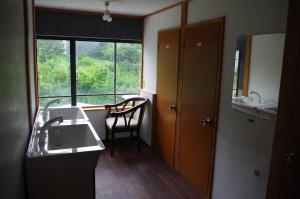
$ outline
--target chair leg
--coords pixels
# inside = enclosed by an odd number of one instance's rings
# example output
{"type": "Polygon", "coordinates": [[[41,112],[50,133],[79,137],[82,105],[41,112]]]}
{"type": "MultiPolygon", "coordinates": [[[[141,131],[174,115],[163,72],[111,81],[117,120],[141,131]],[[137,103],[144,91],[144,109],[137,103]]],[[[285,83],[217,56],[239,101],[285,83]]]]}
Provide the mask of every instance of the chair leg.
{"type": "Polygon", "coordinates": [[[109,130],[106,125],[105,131],[106,129],[105,140],[107,143],[108,141],[109,134],[109,130]]]}
{"type": "Polygon", "coordinates": [[[111,149],[110,154],[113,158],[114,148],[115,134],[115,132],[113,131],[111,131],[111,149]]]}
{"type": "Polygon", "coordinates": [[[138,152],[141,152],[141,140],[140,135],[140,131],[138,128],[137,132],[137,136],[138,148],[138,152]]]}

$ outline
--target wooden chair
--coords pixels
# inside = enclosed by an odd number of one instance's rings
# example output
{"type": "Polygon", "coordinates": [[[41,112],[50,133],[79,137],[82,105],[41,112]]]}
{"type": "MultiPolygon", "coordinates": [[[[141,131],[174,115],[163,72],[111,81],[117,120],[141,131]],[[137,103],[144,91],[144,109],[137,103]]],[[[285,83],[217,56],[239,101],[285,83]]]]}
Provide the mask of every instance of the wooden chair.
{"type": "Polygon", "coordinates": [[[105,109],[108,110],[106,118],[106,135],[105,139],[108,140],[109,133],[111,136],[111,156],[113,156],[114,149],[115,133],[130,132],[131,138],[132,140],[133,136],[133,132],[136,131],[137,135],[138,149],[139,153],[141,151],[140,134],[140,128],[142,119],[146,108],[146,104],[148,103],[148,99],[143,97],[133,97],[135,98],[130,98],[123,101],[119,103],[111,105],[105,105],[105,109]],[[114,113],[113,111],[114,108],[114,113]]]}

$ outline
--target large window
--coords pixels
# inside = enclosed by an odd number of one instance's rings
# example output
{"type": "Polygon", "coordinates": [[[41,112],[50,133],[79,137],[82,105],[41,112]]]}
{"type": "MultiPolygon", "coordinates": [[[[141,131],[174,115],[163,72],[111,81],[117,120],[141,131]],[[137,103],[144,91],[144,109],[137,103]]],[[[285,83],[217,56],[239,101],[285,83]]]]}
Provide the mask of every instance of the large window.
{"type": "Polygon", "coordinates": [[[56,40],[42,39],[37,39],[38,71],[38,81],[40,104],[42,106],[52,98],[61,98],[64,104],[80,105],[81,106],[100,105],[117,102],[123,100],[126,95],[133,95],[138,94],[140,86],[141,50],[141,44],[135,43],[102,42],[96,41],[56,40]]]}
{"type": "Polygon", "coordinates": [[[135,93],[139,90],[140,86],[140,79],[141,73],[140,75],[141,57],[141,45],[139,44],[117,43],[116,46],[117,51],[116,56],[116,63],[117,61],[116,69],[116,91],[118,95],[118,96],[126,94],[130,94],[135,93]]]}
{"type": "Polygon", "coordinates": [[[235,58],[234,73],[233,87],[233,91],[232,95],[233,97],[237,97],[238,95],[238,74],[239,70],[238,72],[239,66],[239,57],[240,51],[237,50],[235,54],[235,58]]]}
{"type": "Polygon", "coordinates": [[[61,98],[61,104],[71,104],[71,88],[70,65],[70,42],[65,40],[38,40],[37,45],[37,53],[38,75],[38,84],[39,102],[42,107],[52,98],[61,98]]]}
{"type": "Polygon", "coordinates": [[[114,43],[96,42],[77,41],[76,44],[76,65],[77,79],[76,83],[77,93],[77,103],[83,105],[88,104],[94,104],[92,105],[110,103],[114,102],[114,43]]]}

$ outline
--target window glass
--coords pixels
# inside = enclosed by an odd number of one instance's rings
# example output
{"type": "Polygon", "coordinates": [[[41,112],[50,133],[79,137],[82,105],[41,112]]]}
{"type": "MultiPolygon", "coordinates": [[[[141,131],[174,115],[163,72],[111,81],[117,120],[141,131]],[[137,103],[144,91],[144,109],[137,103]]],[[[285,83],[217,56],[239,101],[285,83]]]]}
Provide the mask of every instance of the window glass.
{"type": "Polygon", "coordinates": [[[77,80],[76,84],[77,90],[77,105],[89,105],[104,104],[107,102],[112,102],[111,96],[92,96],[97,94],[114,94],[114,43],[102,42],[78,41],[76,43],[76,64],[77,80]],[[79,96],[81,95],[92,95],[90,96],[79,96]]]}
{"type": "Polygon", "coordinates": [[[92,96],[77,96],[77,105],[80,106],[98,105],[110,104],[114,104],[114,95],[113,94],[111,95],[92,96]]]}
{"type": "Polygon", "coordinates": [[[236,51],[235,56],[235,60],[234,73],[233,88],[233,97],[237,96],[237,90],[238,74],[239,58],[239,51],[236,51]]]}
{"type": "Polygon", "coordinates": [[[57,98],[61,99],[60,105],[71,105],[71,96],[73,96],[79,106],[99,105],[110,104],[121,101],[139,92],[140,86],[141,54],[142,48],[142,44],[130,43],[98,42],[94,41],[75,41],[75,55],[74,59],[76,70],[76,82],[71,83],[71,59],[70,54],[72,49],[70,49],[70,40],[37,39],[37,53],[38,75],[38,95],[40,100],[40,106],[44,106],[47,102],[57,98]],[[71,85],[76,84],[76,93],[71,93],[71,85]]]}
{"type": "Polygon", "coordinates": [[[60,102],[56,104],[57,103],[50,105],[53,106],[70,106],[71,104],[71,97],[56,97],[54,98],[39,98],[39,105],[43,107],[49,102],[55,99],[60,99],[60,102]]]}
{"type": "Polygon", "coordinates": [[[117,53],[116,57],[117,61],[116,72],[116,88],[117,94],[134,94],[139,92],[140,86],[140,80],[141,74],[140,76],[141,60],[141,52],[142,48],[141,44],[129,43],[117,43],[117,53]]]}
{"type": "Polygon", "coordinates": [[[77,82],[77,94],[113,94],[114,90],[114,43],[97,42],[77,41],[76,44],[76,60],[77,82]]]}
{"type": "Polygon", "coordinates": [[[125,100],[126,99],[133,98],[131,97],[135,97],[139,96],[136,94],[134,95],[116,95],[116,102],[118,103],[125,100]]]}
{"type": "MultiPolygon", "coordinates": [[[[65,40],[50,40],[38,39],[37,42],[37,56],[38,78],[38,93],[39,97],[50,97],[57,96],[57,98],[60,96],[71,96],[71,89],[70,66],[70,42],[65,40]]],[[[45,98],[40,100],[40,105],[43,106],[46,101],[50,101],[50,99],[45,98]]]]}

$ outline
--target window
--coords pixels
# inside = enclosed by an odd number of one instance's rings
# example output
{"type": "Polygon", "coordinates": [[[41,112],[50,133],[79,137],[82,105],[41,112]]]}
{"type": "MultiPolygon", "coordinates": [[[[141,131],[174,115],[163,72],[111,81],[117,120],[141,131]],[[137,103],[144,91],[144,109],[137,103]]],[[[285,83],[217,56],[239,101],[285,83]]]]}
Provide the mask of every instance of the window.
{"type": "Polygon", "coordinates": [[[52,98],[62,98],[63,103],[82,106],[101,105],[118,102],[124,99],[128,95],[134,95],[138,94],[140,86],[141,50],[141,44],[137,43],[104,42],[100,41],[59,40],[37,39],[38,71],[38,81],[40,105],[42,106],[52,98]]]}
{"type": "Polygon", "coordinates": [[[233,92],[232,96],[234,97],[238,96],[238,78],[239,60],[240,52],[237,50],[235,53],[235,60],[234,73],[233,88],[233,92]]]}
{"type": "Polygon", "coordinates": [[[116,101],[118,102],[123,100],[122,96],[127,95],[131,95],[135,93],[138,93],[140,86],[140,81],[141,73],[140,75],[141,57],[141,45],[139,44],[117,43],[116,46],[116,94],[117,92],[116,101]]]}
{"type": "Polygon", "coordinates": [[[77,100],[77,104],[86,105],[91,105],[110,103],[114,103],[114,43],[100,42],[95,42],[77,41],[76,44],[76,76],[77,100]]]}
{"type": "Polygon", "coordinates": [[[61,98],[61,104],[71,104],[71,89],[70,66],[70,42],[65,40],[38,40],[37,45],[37,53],[38,75],[38,84],[39,102],[42,107],[52,98],[61,98]]]}

